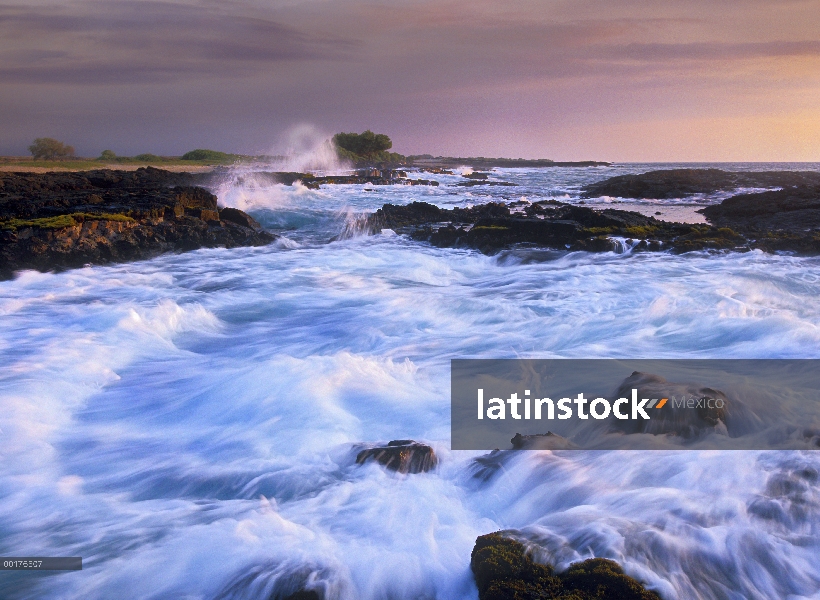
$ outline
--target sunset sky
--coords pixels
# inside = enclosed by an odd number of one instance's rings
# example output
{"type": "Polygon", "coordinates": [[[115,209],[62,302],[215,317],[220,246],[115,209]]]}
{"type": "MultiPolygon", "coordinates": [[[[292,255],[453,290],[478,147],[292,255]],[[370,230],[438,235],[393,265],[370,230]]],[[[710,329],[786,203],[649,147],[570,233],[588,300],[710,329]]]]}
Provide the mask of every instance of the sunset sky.
{"type": "Polygon", "coordinates": [[[390,135],[398,152],[623,161],[820,161],[820,1],[601,1],[367,0],[72,1],[0,0],[0,154],[23,155],[34,137],[51,136],[74,145],[80,155],[95,156],[108,147],[119,154],[179,154],[198,146],[242,153],[280,152],[299,144],[304,131],[314,136],[369,128],[390,135]]]}

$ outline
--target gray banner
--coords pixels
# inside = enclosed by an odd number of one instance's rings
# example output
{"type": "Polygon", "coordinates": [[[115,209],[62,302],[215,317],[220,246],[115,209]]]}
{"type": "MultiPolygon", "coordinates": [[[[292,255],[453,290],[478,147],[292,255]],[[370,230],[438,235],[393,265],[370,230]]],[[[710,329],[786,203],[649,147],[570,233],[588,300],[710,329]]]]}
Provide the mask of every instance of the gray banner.
{"type": "Polygon", "coordinates": [[[451,362],[451,394],[452,450],[528,449],[686,449],[709,450],[742,449],[820,449],[820,359],[712,360],[701,359],[621,360],[530,359],[508,360],[458,359],[451,362]]]}
{"type": "Polygon", "coordinates": [[[0,570],[82,570],[82,557],[2,557],[0,560],[0,570]]]}

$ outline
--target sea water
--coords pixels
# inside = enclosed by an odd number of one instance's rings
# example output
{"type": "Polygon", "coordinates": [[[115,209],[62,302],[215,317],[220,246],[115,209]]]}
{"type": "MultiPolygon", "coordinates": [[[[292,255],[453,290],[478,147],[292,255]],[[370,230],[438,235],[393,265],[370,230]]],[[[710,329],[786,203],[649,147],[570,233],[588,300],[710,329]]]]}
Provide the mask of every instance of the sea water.
{"type": "MultiPolygon", "coordinates": [[[[521,452],[489,476],[477,477],[475,458],[483,453],[449,450],[449,361],[453,358],[736,358],[820,358],[820,259],[761,253],[631,253],[583,253],[517,248],[490,257],[473,250],[434,248],[389,231],[365,235],[362,217],[387,203],[426,201],[445,208],[489,202],[580,201],[580,186],[617,174],[646,171],[661,165],[626,165],[604,168],[496,169],[490,179],[518,183],[518,187],[460,187],[461,175],[415,175],[440,181],[440,186],[324,186],[319,190],[260,183],[247,173],[229,173],[213,186],[221,204],[245,209],[281,238],[266,248],[202,249],[141,262],[44,274],[27,271],[0,286],[0,556],[83,556],[82,572],[0,572],[0,597],[11,598],[106,599],[114,598],[275,599],[304,586],[321,589],[327,599],[475,599],[469,556],[477,535],[510,528],[531,542],[539,559],[561,568],[590,556],[612,558],[665,598],[819,598],[820,590],[820,452],[521,452]],[[408,438],[431,444],[441,459],[435,472],[400,476],[375,464],[355,465],[358,445],[408,438]]],[[[663,201],[583,200],[588,205],[665,210],[718,203],[726,193],[663,201]]],[[[718,165],[739,170],[818,169],[819,165],[718,165]]]]}

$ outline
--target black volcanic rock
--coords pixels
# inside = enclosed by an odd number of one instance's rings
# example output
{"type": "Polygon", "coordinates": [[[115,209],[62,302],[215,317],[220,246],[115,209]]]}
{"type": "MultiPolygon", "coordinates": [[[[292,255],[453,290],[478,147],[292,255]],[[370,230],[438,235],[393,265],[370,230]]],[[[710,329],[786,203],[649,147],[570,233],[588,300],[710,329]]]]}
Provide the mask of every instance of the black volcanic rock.
{"type": "Polygon", "coordinates": [[[612,177],[602,181],[586,185],[582,190],[582,197],[596,197],[605,196],[644,199],[658,199],[681,198],[695,194],[734,190],[738,188],[749,187],[768,188],[820,184],[820,172],[807,171],[731,172],[713,169],[677,169],[652,171],[640,174],[631,174],[612,177]]]}
{"type": "Polygon", "coordinates": [[[719,226],[727,226],[739,229],[774,230],[803,230],[820,228],[820,184],[791,187],[780,190],[749,194],[740,194],[724,200],[721,204],[709,206],[699,211],[712,223],[719,226]]]}
{"type": "Polygon", "coordinates": [[[386,228],[438,247],[455,247],[474,248],[489,254],[520,245],[563,250],[602,252],[623,248],[624,241],[635,251],[669,251],[675,253],[705,250],[747,251],[754,249],[769,251],[790,251],[811,255],[820,253],[820,234],[813,224],[820,221],[814,188],[806,186],[788,191],[739,196],[724,202],[725,211],[716,206],[703,210],[714,225],[665,222],[635,212],[613,209],[598,210],[551,200],[523,206],[523,212],[511,212],[510,207],[522,210],[520,203],[490,203],[469,208],[444,209],[422,202],[414,202],[405,206],[387,204],[367,218],[366,229],[374,234],[386,228]],[[769,202],[765,199],[782,197],[782,203],[769,202]]]}
{"type": "Polygon", "coordinates": [[[661,600],[656,593],[648,590],[638,581],[626,575],[617,563],[609,559],[593,558],[572,565],[563,573],[555,574],[552,566],[536,563],[527,552],[523,543],[506,536],[502,531],[478,537],[471,555],[471,569],[474,575],[480,600],[661,600]]]}
{"type": "Polygon", "coordinates": [[[514,450],[551,450],[574,449],[578,447],[563,436],[548,431],[544,434],[539,434],[523,435],[518,433],[510,440],[514,450]]]}
{"type": "Polygon", "coordinates": [[[643,433],[658,435],[673,435],[688,439],[692,439],[713,430],[720,424],[724,429],[734,407],[736,417],[746,410],[740,405],[733,407],[725,393],[701,384],[671,382],[660,376],[649,373],[634,372],[623,381],[615,393],[615,398],[623,397],[628,399],[634,388],[639,398],[667,398],[667,402],[661,410],[652,412],[652,420],[617,420],[611,424],[610,430],[626,434],[643,433]]]}
{"type": "Polygon", "coordinates": [[[182,251],[205,247],[230,247],[267,244],[276,238],[265,231],[248,215],[232,207],[219,210],[216,197],[206,189],[193,185],[199,178],[188,173],[172,173],[148,167],[131,172],[105,170],[73,173],[0,173],[0,277],[9,277],[14,271],[27,268],[46,270],[77,267],[90,263],[118,262],[148,258],[169,251],[182,251]]]}
{"type": "Polygon", "coordinates": [[[724,200],[720,205],[706,207],[700,211],[714,226],[725,229],[729,228],[736,231],[750,240],[749,246],[770,252],[781,251],[789,251],[812,255],[820,254],[820,185],[802,185],[783,189],[751,194],[740,194],[724,200]]]}
{"type": "Polygon", "coordinates": [[[374,460],[388,469],[401,473],[421,473],[434,469],[438,463],[438,458],[430,446],[411,440],[392,440],[385,446],[377,446],[365,449],[357,453],[356,464],[363,464],[370,460],[374,460]]]}
{"type": "Polygon", "coordinates": [[[253,230],[257,232],[262,231],[262,227],[258,222],[245,212],[235,208],[227,207],[219,210],[219,216],[221,220],[233,223],[253,230]]]}

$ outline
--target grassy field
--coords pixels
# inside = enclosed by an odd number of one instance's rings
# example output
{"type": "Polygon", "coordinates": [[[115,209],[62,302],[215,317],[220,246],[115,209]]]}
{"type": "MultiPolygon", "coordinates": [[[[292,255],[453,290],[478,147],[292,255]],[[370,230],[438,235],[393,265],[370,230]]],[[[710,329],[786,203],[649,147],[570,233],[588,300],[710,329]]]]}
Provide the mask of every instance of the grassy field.
{"type": "Polygon", "coordinates": [[[197,171],[210,169],[216,166],[235,163],[203,160],[184,160],[180,158],[168,157],[163,157],[159,160],[138,160],[118,159],[114,161],[101,161],[97,159],[80,158],[63,160],[34,160],[29,157],[0,157],[0,171],[23,171],[34,172],[57,171],[74,171],[100,169],[129,170],[134,170],[141,167],[152,166],[158,168],[175,171],[197,171]]]}

